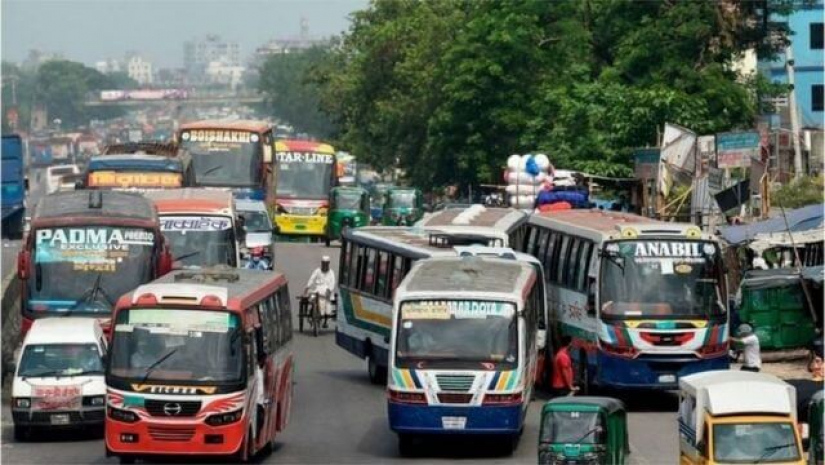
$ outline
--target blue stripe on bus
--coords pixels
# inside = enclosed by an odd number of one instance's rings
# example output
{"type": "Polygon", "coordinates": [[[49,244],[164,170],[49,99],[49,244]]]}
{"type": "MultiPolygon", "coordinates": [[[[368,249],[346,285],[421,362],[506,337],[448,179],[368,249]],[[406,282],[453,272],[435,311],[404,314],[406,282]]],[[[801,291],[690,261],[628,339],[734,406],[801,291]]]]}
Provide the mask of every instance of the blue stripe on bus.
{"type": "Polygon", "coordinates": [[[496,371],[488,387],[488,390],[495,390],[496,385],[500,377],[501,373],[500,371],[496,371]]]}
{"type": "Polygon", "coordinates": [[[411,377],[414,383],[415,387],[415,388],[420,389],[422,388],[422,384],[419,379],[418,374],[417,376],[416,370],[411,369],[410,371],[411,377]]]}

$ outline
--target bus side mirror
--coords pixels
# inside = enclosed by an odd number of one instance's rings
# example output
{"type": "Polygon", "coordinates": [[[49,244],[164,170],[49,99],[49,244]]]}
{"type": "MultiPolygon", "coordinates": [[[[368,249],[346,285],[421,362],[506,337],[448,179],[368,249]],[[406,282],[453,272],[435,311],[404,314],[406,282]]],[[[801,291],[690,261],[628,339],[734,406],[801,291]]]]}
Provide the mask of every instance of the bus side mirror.
{"type": "Polygon", "coordinates": [[[162,276],[168,273],[172,270],[173,258],[170,251],[168,245],[164,244],[160,256],[157,263],[157,275],[162,276]]]}
{"type": "Polygon", "coordinates": [[[29,278],[31,261],[31,256],[29,250],[24,250],[18,253],[18,269],[17,271],[19,280],[26,280],[29,278]]]}

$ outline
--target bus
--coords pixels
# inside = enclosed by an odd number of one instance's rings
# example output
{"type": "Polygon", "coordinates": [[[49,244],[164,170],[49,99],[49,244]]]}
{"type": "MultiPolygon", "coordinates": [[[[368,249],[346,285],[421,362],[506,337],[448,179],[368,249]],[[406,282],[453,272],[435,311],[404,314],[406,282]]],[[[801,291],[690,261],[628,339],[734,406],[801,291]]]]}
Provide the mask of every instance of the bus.
{"type": "Polygon", "coordinates": [[[491,247],[507,247],[519,250],[523,249],[523,243],[527,228],[528,215],[522,211],[510,208],[488,207],[478,204],[463,208],[455,207],[443,209],[427,215],[414,226],[431,231],[437,231],[451,236],[453,244],[458,245],[461,241],[470,244],[482,244],[491,247]]]}
{"type": "Polygon", "coordinates": [[[196,268],[223,265],[233,268],[240,266],[239,234],[233,196],[227,191],[190,188],[178,189],[146,192],[145,196],[153,202],[157,208],[160,221],[160,228],[168,243],[174,256],[173,268],[196,268]]]}
{"type": "MultiPolygon", "coordinates": [[[[388,347],[391,325],[393,292],[416,260],[437,256],[475,255],[492,254],[503,256],[507,254],[506,250],[487,247],[490,242],[490,236],[482,236],[485,231],[481,230],[471,236],[481,240],[474,244],[468,243],[466,234],[456,237],[439,231],[431,232],[417,228],[372,226],[355,229],[348,229],[343,232],[338,275],[339,302],[336,323],[336,345],[367,362],[367,369],[370,381],[378,385],[386,381],[388,362],[388,347]]],[[[547,371],[544,364],[552,363],[551,348],[546,342],[545,330],[549,318],[546,313],[540,320],[538,339],[540,358],[538,380],[544,381],[547,371]]],[[[538,274],[543,275],[541,264],[534,257],[510,251],[513,258],[531,264],[538,274]]]]}
{"type": "Polygon", "coordinates": [[[530,264],[508,259],[480,257],[435,257],[417,262],[398,287],[394,300],[390,346],[390,373],[387,389],[389,425],[398,435],[401,455],[408,455],[413,451],[412,437],[418,434],[500,434],[514,448],[521,433],[532,393],[537,362],[537,332],[539,320],[544,313],[545,302],[539,275],[530,264]]]}
{"type": "Polygon", "coordinates": [[[190,154],[193,168],[192,186],[227,189],[232,191],[236,198],[241,199],[266,200],[272,197],[272,128],[266,122],[249,120],[226,121],[220,120],[205,120],[181,125],[176,138],[178,145],[190,154]]]}
{"type": "Polygon", "coordinates": [[[329,203],[329,193],[336,183],[336,153],[333,147],[325,143],[303,140],[280,140],[275,143],[275,187],[274,216],[277,233],[283,235],[312,236],[320,237],[325,236],[329,203]]]}
{"type": "Polygon", "coordinates": [[[185,151],[179,151],[175,144],[143,142],[139,143],[114,144],[105,147],[102,155],[93,156],[88,160],[81,188],[95,189],[120,190],[142,192],[159,189],[180,188],[191,184],[192,173],[191,158],[185,151]]]}
{"type": "Polygon", "coordinates": [[[160,223],[154,206],[146,199],[137,194],[108,191],[64,191],[41,197],[31,217],[30,231],[18,256],[18,274],[22,288],[21,308],[23,334],[27,332],[34,319],[58,316],[85,316],[100,319],[105,331],[109,329],[109,319],[116,300],[119,296],[168,272],[171,268],[171,254],[160,230],[160,223]]]}
{"type": "Polygon", "coordinates": [[[282,273],[248,270],[177,270],[120,298],[116,305],[108,365],[106,370],[107,412],[105,423],[106,456],[119,456],[123,463],[142,456],[175,455],[231,456],[244,462],[262,451],[270,449],[277,435],[287,427],[292,402],[294,371],[290,299],[287,279],[282,273]]]}
{"type": "Polygon", "coordinates": [[[597,210],[568,210],[531,215],[523,250],[544,263],[551,322],[556,338],[565,333],[573,339],[571,354],[578,383],[585,394],[591,386],[671,390],[678,389],[678,378],[692,373],[728,368],[729,331],[727,305],[727,286],[721,249],[717,239],[691,224],[668,223],[626,213],[597,210]]]}

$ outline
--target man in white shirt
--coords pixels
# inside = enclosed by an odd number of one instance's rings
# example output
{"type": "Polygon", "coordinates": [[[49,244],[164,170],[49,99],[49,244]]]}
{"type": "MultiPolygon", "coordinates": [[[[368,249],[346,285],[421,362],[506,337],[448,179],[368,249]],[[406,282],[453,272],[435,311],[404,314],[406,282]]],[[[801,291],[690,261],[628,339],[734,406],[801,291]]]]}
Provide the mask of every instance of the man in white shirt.
{"type": "MultiPolygon", "coordinates": [[[[318,293],[319,311],[322,316],[327,316],[331,315],[330,302],[335,285],[335,277],[334,273],[330,268],[330,256],[323,256],[321,262],[321,266],[313,271],[305,288],[304,295],[309,296],[318,293]]],[[[323,328],[327,328],[327,322],[324,318],[323,328]]]]}
{"type": "Polygon", "coordinates": [[[753,328],[747,324],[741,324],[738,329],[738,336],[731,340],[743,349],[744,361],[741,369],[747,371],[760,372],[762,362],[761,360],[760,345],[758,338],[753,332],[753,328]]]}

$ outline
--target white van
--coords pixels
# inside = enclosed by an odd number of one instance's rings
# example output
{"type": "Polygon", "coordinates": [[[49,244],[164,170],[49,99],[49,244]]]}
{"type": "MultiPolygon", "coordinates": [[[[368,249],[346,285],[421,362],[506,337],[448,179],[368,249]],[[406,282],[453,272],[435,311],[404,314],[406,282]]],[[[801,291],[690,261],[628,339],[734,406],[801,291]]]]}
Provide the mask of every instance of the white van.
{"type": "Polygon", "coordinates": [[[52,193],[61,190],[62,182],[61,180],[63,176],[72,176],[81,174],[78,166],[74,164],[66,164],[64,165],[57,165],[48,167],[46,175],[47,185],[47,193],[52,193]]]}
{"type": "Polygon", "coordinates": [[[33,428],[98,427],[102,430],[105,411],[105,399],[104,360],[107,348],[107,342],[101,327],[95,318],[41,318],[35,321],[25,337],[17,363],[12,388],[12,411],[15,439],[26,440],[33,428]]]}

